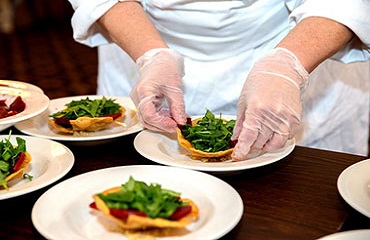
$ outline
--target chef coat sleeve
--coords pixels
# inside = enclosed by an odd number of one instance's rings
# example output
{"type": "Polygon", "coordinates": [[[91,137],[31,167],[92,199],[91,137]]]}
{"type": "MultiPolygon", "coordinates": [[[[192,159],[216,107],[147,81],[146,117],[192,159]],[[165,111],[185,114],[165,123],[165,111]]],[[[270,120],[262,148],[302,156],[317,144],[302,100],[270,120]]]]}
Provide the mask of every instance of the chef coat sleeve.
{"type": "MultiPolygon", "coordinates": [[[[298,7],[292,9],[289,20],[292,27],[296,25],[301,20],[308,17],[325,17],[336,21],[346,26],[356,34],[357,38],[355,38],[340,51],[331,58],[347,63],[359,61],[365,61],[370,59],[370,0],[307,0],[305,1],[286,1],[289,2],[301,2],[298,7]]],[[[290,6],[295,7],[293,4],[287,4],[288,8],[290,6]]]]}
{"type": "MultiPolygon", "coordinates": [[[[126,1],[124,0],[68,0],[71,4],[74,11],[71,22],[73,31],[73,37],[77,42],[93,47],[100,45],[106,44],[112,42],[108,36],[96,21],[106,12],[119,1],[126,1]]],[[[136,1],[140,3],[140,0],[136,1]]]]}

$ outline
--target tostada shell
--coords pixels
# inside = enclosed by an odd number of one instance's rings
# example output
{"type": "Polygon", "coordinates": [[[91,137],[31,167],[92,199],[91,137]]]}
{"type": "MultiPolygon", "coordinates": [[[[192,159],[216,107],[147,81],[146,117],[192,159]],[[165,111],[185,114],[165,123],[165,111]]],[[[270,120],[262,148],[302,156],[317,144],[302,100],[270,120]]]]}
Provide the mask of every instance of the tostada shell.
{"type": "Polygon", "coordinates": [[[13,179],[22,177],[25,169],[27,168],[30,163],[32,159],[30,154],[26,150],[25,154],[25,158],[19,170],[15,172],[14,172],[6,177],[5,180],[8,182],[13,179]]]}

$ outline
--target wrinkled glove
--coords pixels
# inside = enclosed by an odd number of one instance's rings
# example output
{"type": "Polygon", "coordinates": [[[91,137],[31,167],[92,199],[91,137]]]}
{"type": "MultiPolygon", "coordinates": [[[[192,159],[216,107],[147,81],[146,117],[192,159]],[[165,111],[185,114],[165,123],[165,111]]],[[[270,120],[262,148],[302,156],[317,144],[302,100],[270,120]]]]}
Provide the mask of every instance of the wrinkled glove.
{"type": "Polygon", "coordinates": [[[286,49],[282,48],[276,48],[256,62],[247,78],[238,101],[238,112],[232,140],[238,140],[232,155],[233,160],[238,161],[253,157],[266,151],[274,151],[284,146],[288,140],[294,136],[298,129],[301,121],[302,107],[301,96],[306,86],[309,74],[304,68],[294,54],[286,49]]]}
{"type": "Polygon", "coordinates": [[[139,70],[140,76],[137,82],[130,93],[131,98],[136,106],[139,119],[143,126],[149,129],[157,131],[175,132],[177,125],[185,125],[186,122],[185,107],[182,90],[182,78],[184,75],[184,64],[183,57],[175,51],[167,48],[151,49],[136,61],[139,70]]]}

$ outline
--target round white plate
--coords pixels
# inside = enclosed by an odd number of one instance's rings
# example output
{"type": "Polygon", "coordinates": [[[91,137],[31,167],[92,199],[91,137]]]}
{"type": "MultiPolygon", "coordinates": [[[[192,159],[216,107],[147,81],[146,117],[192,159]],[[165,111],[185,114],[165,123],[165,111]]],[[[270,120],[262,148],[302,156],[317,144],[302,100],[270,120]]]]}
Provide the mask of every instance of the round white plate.
{"type": "Polygon", "coordinates": [[[15,88],[3,87],[0,86],[0,99],[6,99],[7,105],[11,104],[17,96],[20,96],[26,105],[25,109],[21,112],[13,116],[8,117],[0,119],[0,125],[6,125],[11,124],[31,118],[40,114],[45,111],[48,107],[49,103],[49,98],[41,92],[33,91],[29,91],[15,88]]]}
{"type": "Polygon", "coordinates": [[[46,138],[63,141],[88,141],[103,140],[128,135],[142,130],[143,128],[136,115],[136,109],[130,98],[122,97],[115,97],[107,96],[105,98],[116,99],[116,102],[126,108],[125,116],[120,120],[110,126],[106,129],[100,131],[89,133],[83,136],[76,136],[69,134],[62,133],[48,125],[49,115],[65,108],[65,105],[73,100],[79,100],[87,98],[94,99],[102,98],[104,96],[92,95],[87,96],[77,96],[61,98],[51,100],[48,110],[36,117],[19,123],[15,125],[18,130],[26,134],[34,136],[46,138]]]}
{"type": "Polygon", "coordinates": [[[4,80],[0,79],[0,86],[13,88],[25,90],[30,91],[34,91],[38,92],[43,93],[43,90],[39,87],[35,85],[25,82],[13,80],[4,80]]]}
{"type": "MultiPolygon", "coordinates": [[[[58,180],[69,172],[74,163],[74,155],[67,147],[55,141],[33,137],[20,135],[12,135],[9,141],[16,143],[15,139],[17,136],[26,140],[26,148],[32,158],[31,162],[27,169],[23,172],[33,176],[32,182],[26,179],[14,179],[8,182],[9,190],[4,189],[0,190],[0,200],[14,197],[34,191],[46,186],[58,180]]],[[[0,139],[8,138],[8,135],[0,135],[0,139]]]]}
{"type": "Polygon", "coordinates": [[[242,161],[234,162],[230,160],[223,162],[204,162],[191,159],[187,151],[178,144],[176,134],[167,134],[159,133],[147,130],[143,130],[134,138],[134,147],[141,155],[155,162],[166,165],[186,168],[203,171],[212,172],[216,174],[224,174],[262,166],[273,163],[283,158],[293,151],[295,144],[294,139],[288,141],[286,145],[283,148],[276,152],[266,153],[257,157],[242,161]]]}
{"type": "Polygon", "coordinates": [[[365,240],[370,239],[370,229],[362,229],[360,230],[355,230],[340,232],[328,235],[318,239],[316,240],[365,240]]]}
{"type": "Polygon", "coordinates": [[[154,183],[161,184],[163,188],[170,189],[181,193],[182,197],[192,199],[199,208],[199,219],[187,227],[188,233],[174,238],[167,237],[163,239],[218,239],[233,229],[240,220],[243,213],[243,202],[237,191],[225,182],[208,174],[192,170],[165,166],[139,165],[133,165],[97,170],[74,177],[56,185],[44,193],[36,202],[32,210],[32,221],[37,230],[48,239],[121,239],[127,239],[124,235],[108,231],[99,223],[95,211],[89,208],[89,204],[93,201],[92,195],[126,182],[131,175],[136,180],[144,181],[149,184],[154,183]]]}
{"type": "Polygon", "coordinates": [[[347,168],[339,175],[337,183],[338,190],[343,199],[352,207],[359,212],[366,216],[370,218],[370,158],[356,163],[352,165],[347,168]]]}

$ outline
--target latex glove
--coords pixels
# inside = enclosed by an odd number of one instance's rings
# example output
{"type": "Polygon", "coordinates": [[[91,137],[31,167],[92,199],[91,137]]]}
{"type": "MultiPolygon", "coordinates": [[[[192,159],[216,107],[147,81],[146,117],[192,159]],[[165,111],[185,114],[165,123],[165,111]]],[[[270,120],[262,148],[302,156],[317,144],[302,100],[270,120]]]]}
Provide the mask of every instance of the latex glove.
{"type": "Polygon", "coordinates": [[[286,49],[282,48],[276,48],[257,61],[253,67],[245,82],[238,101],[238,112],[232,140],[237,139],[237,143],[234,149],[232,156],[233,160],[240,161],[257,155],[265,151],[271,151],[276,150],[282,147],[286,144],[287,140],[293,137],[297,131],[300,124],[302,111],[301,95],[303,94],[309,75],[294,54],[286,49]]]}
{"type": "Polygon", "coordinates": [[[141,123],[147,128],[153,130],[158,131],[175,132],[178,124],[183,126],[186,122],[185,107],[182,91],[182,78],[184,75],[184,64],[183,57],[174,50],[165,48],[151,49],[136,61],[139,70],[140,76],[137,82],[131,91],[130,96],[137,108],[137,114],[141,123]]]}

